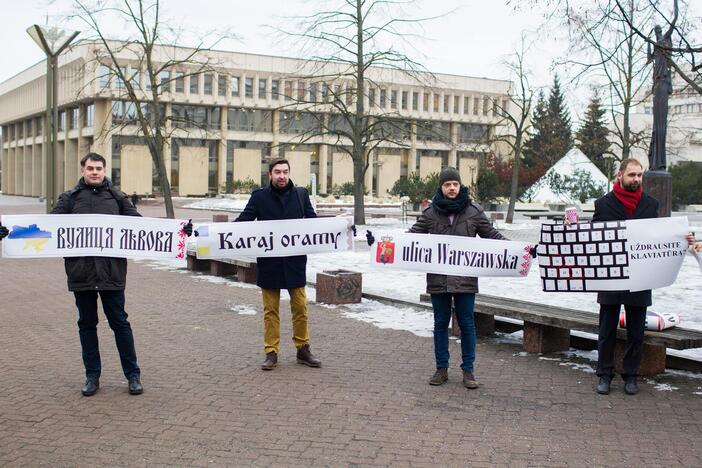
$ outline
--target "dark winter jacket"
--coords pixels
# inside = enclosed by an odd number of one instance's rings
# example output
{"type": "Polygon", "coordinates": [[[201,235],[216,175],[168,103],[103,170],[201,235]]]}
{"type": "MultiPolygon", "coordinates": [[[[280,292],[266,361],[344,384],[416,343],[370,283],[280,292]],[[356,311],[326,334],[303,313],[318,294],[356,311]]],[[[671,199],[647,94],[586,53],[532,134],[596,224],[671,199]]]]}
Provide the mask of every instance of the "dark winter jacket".
{"type": "MultiPolygon", "coordinates": [[[[137,216],[141,216],[128,199],[127,195],[113,188],[110,180],[106,178],[100,186],[94,187],[86,184],[82,178],[74,188],[61,194],[51,214],[99,214],[137,216]],[[121,199],[119,202],[116,196],[121,199]]],[[[126,285],[127,260],[123,258],[103,257],[66,257],[65,262],[65,270],[67,275],[68,287],[69,291],[106,290],[124,290],[126,285]]]]}
{"type": "MultiPolygon", "coordinates": [[[[311,204],[308,192],[303,188],[295,187],[291,180],[283,190],[274,189],[271,185],[254,191],[245,208],[235,221],[274,220],[313,218],[317,216],[311,204]]],[[[257,258],[257,285],[262,288],[269,289],[286,289],[304,287],[306,283],[306,255],[299,256],[275,257],[263,257],[257,258]]]]}
{"type": "MultiPolygon", "coordinates": [[[[616,197],[613,192],[609,192],[595,202],[595,210],[593,215],[592,222],[627,220],[624,206],[616,197]]],[[[620,304],[644,307],[652,305],[651,290],[645,290],[634,292],[600,292],[597,299],[599,304],[620,304]]],[[[658,217],[658,201],[644,192],[634,212],[632,219],[639,219],[654,218],[658,217]]]]}
{"type": "MultiPolygon", "coordinates": [[[[421,233],[451,235],[497,239],[505,239],[491,224],[480,205],[469,201],[466,207],[461,211],[457,213],[452,225],[447,214],[442,214],[432,205],[425,209],[415,224],[410,228],[409,233],[421,233]]],[[[427,273],[427,293],[431,294],[444,293],[478,293],[478,279],[474,277],[458,276],[451,276],[427,273]]]]}

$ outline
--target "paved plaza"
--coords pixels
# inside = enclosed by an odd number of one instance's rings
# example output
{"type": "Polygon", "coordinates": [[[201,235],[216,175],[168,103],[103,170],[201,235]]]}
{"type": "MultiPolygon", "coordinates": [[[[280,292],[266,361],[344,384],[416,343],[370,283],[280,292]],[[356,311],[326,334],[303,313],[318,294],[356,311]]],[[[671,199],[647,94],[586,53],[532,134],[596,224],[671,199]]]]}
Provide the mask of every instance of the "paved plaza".
{"type": "MultiPolygon", "coordinates": [[[[481,388],[470,392],[461,385],[458,344],[451,342],[452,362],[448,383],[438,388],[426,384],[434,368],[432,340],[402,331],[384,329],[344,316],[345,307],[309,306],[312,351],[324,361],[321,370],[296,365],[287,302],[282,305],[282,349],[277,369],[265,373],[258,367],[263,358],[260,289],[210,281],[203,274],[159,269],[146,262],[129,262],[127,308],[134,331],[145,394],[129,396],[109,327],[103,319],[99,326],[103,367],[100,392],[90,398],[80,396],[83,373],[72,294],[67,292],[62,259],[0,260],[0,466],[566,466],[702,466],[702,379],[681,375],[665,375],[666,386],[644,381],[639,396],[624,396],[621,379],[615,380],[611,396],[594,393],[595,375],[563,362],[561,357],[525,355],[519,345],[490,338],[478,340],[476,371],[481,388]],[[237,313],[245,309],[258,311],[254,315],[237,313]]],[[[41,204],[0,202],[0,214],[42,213],[41,204]]],[[[179,209],[177,216],[207,221],[212,213],[179,209]]],[[[163,207],[146,205],[139,208],[146,216],[162,216],[163,207]]]]}

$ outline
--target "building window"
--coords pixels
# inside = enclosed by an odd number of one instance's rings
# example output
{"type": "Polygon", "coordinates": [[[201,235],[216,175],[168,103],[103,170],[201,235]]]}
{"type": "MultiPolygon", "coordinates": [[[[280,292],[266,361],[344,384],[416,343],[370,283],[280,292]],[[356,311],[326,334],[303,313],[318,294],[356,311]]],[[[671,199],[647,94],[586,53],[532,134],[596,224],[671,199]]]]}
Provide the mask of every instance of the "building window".
{"type": "Polygon", "coordinates": [[[253,78],[251,77],[246,77],[245,80],[245,97],[252,98],[253,96],[253,78]]]}
{"type": "Polygon", "coordinates": [[[139,90],[141,89],[140,84],[140,70],[135,70],[130,67],[129,66],[128,73],[128,78],[134,90],[139,90]]]}
{"type": "Polygon", "coordinates": [[[41,117],[36,117],[35,119],[35,123],[34,128],[35,126],[35,132],[36,136],[41,136],[43,133],[43,118],[41,117]]]}
{"type": "Polygon", "coordinates": [[[297,100],[302,102],[305,98],[306,90],[306,83],[303,81],[298,81],[297,86],[297,100]]]}
{"type": "Polygon", "coordinates": [[[470,109],[469,100],[470,99],[468,96],[464,96],[463,101],[463,113],[465,114],[469,114],[470,109]]]}
{"type": "Polygon", "coordinates": [[[161,93],[166,93],[170,92],[171,87],[170,78],[170,72],[166,70],[165,70],[160,73],[160,85],[159,85],[161,93]]]}
{"type": "Polygon", "coordinates": [[[279,91],[280,93],[279,84],[279,80],[275,79],[271,79],[271,95],[272,99],[277,100],[279,99],[279,91]]]}
{"type": "Polygon", "coordinates": [[[435,141],[446,142],[450,141],[450,126],[449,122],[429,121],[416,121],[416,133],[417,139],[425,141],[435,141]]]}
{"type": "Polygon", "coordinates": [[[109,88],[110,82],[110,68],[104,65],[99,65],[97,72],[98,83],[101,91],[102,90],[109,88]]]}
{"type": "Polygon", "coordinates": [[[90,103],[85,106],[84,119],[84,123],[82,124],[86,127],[93,127],[94,123],[94,103],[90,103]]]}
{"type": "Polygon", "coordinates": [[[492,115],[495,116],[499,115],[498,113],[499,107],[497,99],[492,99],[492,115]]]}
{"type": "Polygon", "coordinates": [[[190,76],[190,83],[189,88],[190,94],[198,94],[199,92],[199,81],[198,79],[199,75],[195,74],[190,76]]]}
{"type": "Polygon", "coordinates": [[[315,82],[310,82],[309,89],[309,101],[312,102],[317,102],[317,83],[315,82]]]}
{"type": "Polygon", "coordinates": [[[440,98],[439,94],[435,93],[433,93],[433,112],[437,113],[439,112],[439,108],[440,98]]]}
{"type": "Polygon", "coordinates": [[[239,96],[239,87],[240,81],[239,77],[231,77],[231,96],[239,96]]]}
{"type": "Polygon", "coordinates": [[[480,102],[478,98],[479,97],[473,97],[473,113],[474,115],[478,115],[479,113],[479,108],[480,102]]]}
{"type": "Polygon", "coordinates": [[[355,89],[353,88],[349,85],[348,84],[345,88],[346,100],[346,104],[350,106],[351,105],[353,104],[354,99],[354,95],[355,89]]]}
{"type": "Polygon", "coordinates": [[[266,97],[267,80],[265,79],[259,79],[258,82],[258,98],[261,99],[265,99],[266,97]]]}
{"type": "Polygon", "coordinates": [[[412,92],[412,109],[413,111],[417,111],[419,107],[418,103],[419,99],[419,92],[412,92]]]}
{"type": "Polygon", "coordinates": [[[368,96],[369,106],[371,107],[375,105],[375,88],[371,87],[368,90],[368,96]]]}
{"type": "Polygon", "coordinates": [[[220,106],[202,106],[180,105],[174,104],[172,107],[172,117],[173,125],[178,128],[200,128],[219,129],[221,124],[220,106]]]}
{"type": "Polygon", "coordinates": [[[218,96],[226,96],[227,78],[225,75],[218,75],[217,84],[217,92],[218,96]]]}
{"type": "Polygon", "coordinates": [[[450,97],[449,95],[444,95],[443,104],[443,112],[445,113],[449,113],[450,97]]]}
{"type": "Polygon", "coordinates": [[[280,113],[280,133],[293,134],[305,133],[312,134],[319,134],[321,131],[321,115],[309,113],[310,112],[292,112],[284,111],[280,113]]]}
{"type": "Polygon", "coordinates": [[[325,82],[326,83],[322,83],[322,100],[324,103],[328,102],[330,91],[329,85],[325,82]]]}
{"type": "Polygon", "coordinates": [[[184,93],[184,80],[183,73],[181,72],[176,72],[174,73],[175,81],[175,92],[178,93],[184,93]]]}
{"type": "Polygon", "coordinates": [[[408,92],[406,91],[402,91],[401,98],[401,107],[403,110],[407,110],[408,106],[408,92]]]}
{"type": "Polygon", "coordinates": [[[489,106],[490,102],[489,97],[485,96],[483,98],[483,109],[482,113],[485,117],[486,116],[489,114],[489,106]]]}
{"type": "Polygon", "coordinates": [[[64,110],[59,112],[58,117],[58,131],[64,131],[66,128],[66,111],[64,110]]]}
{"type": "Polygon", "coordinates": [[[387,93],[386,89],[380,89],[380,107],[382,108],[386,108],[387,106],[387,93]]]}
{"type": "Polygon", "coordinates": [[[284,90],[285,100],[292,100],[293,92],[293,82],[289,80],[287,80],[286,79],[284,87],[285,86],[284,90]]]}
{"type": "Polygon", "coordinates": [[[69,111],[71,112],[69,126],[70,124],[70,129],[77,129],[79,125],[79,110],[78,108],[74,108],[69,111]]]}
{"type": "Polygon", "coordinates": [[[206,95],[212,95],[212,88],[213,76],[210,74],[207,74],[203,75],[203,93],[206,95]]]}
{"type": "Polygon", "coordinates": [[[424,112],[428,112],[429,110],[429,93],[427,92],[423,92],[423,110],[424,112]]]}
{"type": "Polygon", "coordinates": [[[33,119],[30,119],[26,121],[26,133],[27,137],[29,137],[33,136],[33,119]]]}
{"type": "Polygon", "coordinates": [[[489,129],[489,126],[484,124],[466,123],[460,123],[458,130],[458,143],[464,143],[487,142],[489,129]]]}
{"type": "Polygon", "coordinates": [[[453,107],[452,112],[455,113],[459,113],[460,99],[460,97],[456,95],[453,100],[453,107]]]}
{"type": "Polygon", "coordinates": [[[269,111],[264,111],[259,109],[241,108],[228,108],[228,130],[255,132],[272,132],[272,113],[269,111]]]}
{"type": "Polygon", "coordinates": [[[397,91],[395,90],[391,90],[390,99],[390,103],[391,109],[397,109],[397,91]]]}
{"type": "Polygon", "coordinates": [[[16,124],[17,129],[17,133],[18,139],[20,139],[24,138],[24,122],[20,122],[16,124]]]}

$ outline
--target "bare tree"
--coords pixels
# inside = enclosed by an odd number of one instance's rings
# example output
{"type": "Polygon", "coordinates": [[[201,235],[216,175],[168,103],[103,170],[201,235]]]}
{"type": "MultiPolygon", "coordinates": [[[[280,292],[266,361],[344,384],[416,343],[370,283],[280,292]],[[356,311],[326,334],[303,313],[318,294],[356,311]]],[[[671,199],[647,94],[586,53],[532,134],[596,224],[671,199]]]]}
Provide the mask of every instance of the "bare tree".
{"type": "Polygon", "coordinates": [[[98,71],[96,79],[116,80],[119,97],[130,103],[135,117],[124,120],[106,131],[114,132],[115,127],[136,126],[136,135],[142,138],[149,150],[163,195],[167,218],[174,218],[174,212],[169,178],[166,171],[165,158],[168,154],[165,150],[175,127],[200,126],[183,116],[166,116],[163,95],[168,92],[172,82],[214,70],[217,64],[207,52],[228,35],[224,34],[209,35],[215,38],[206,44],[204,39],[189,48],[174,47],[182,32],[163,24],[160,0],[102,0],[91,3],[81,0],[74,0],[76,13],[73,17],[83,22],[96,43],[94,65],[98,71]],[[120,21],[125,24],[125,36],[119,40],[108,39],[106,31],[108,22],[120,21]]]}
{"type": "Polygon", "coordinates": [[[285,96],[295,102],[286,106],[307,112],[318,124],[301,133],[299,141],[304,142],[315,136],[327,135],[328,144],[350,155],[353,163],[354,197],[354,220],[356,224],[365,224],[364,203],[364,180],[372,151],[383,143],[392,143],[406,147],[411,124],[400,119],[397,112],[385,112],[382,106],[374,103],[381,98],[383,75],[399,71],[419,84],[429,85],[432,77],[422,65],[401,51],[403,44],[409,47],[416,36],[406,30],[408,26],[417,25],[429,18],[408,18],[402,14],[403,8],[415,4],[414,0],[338,0],[320,3],[321,10],[310,15],[296,17],[292,29],[280,31],[286,36],[295,40],[307,60],[295,77],[299,83],[309,82],[311,88],[285,96]]]}
{"type": "Polygon", "coordinates": [[[662,19],[667,25],[661,29],[670,29],[671,37],[671,44],[668,48],[657,42],[656,37],[650,34],[650,28],[641,28],[627,12],[624,0],[615,0],[615,4],[625,20],[630,32],[645,42],[651,47],[664,47],[669,55],[669,63],[679,76],[686,82],[689,87],[699,94],[702,94],[702,41],[699,36],[699,26],[686,20],[686,14],[680,14],[681,1],[672,0],[672,11],[660,7],[661,1],[647,0],[646,4],[655,10],[657,19],[662,19]]]}
{"type": "Polygon", "coordinates": [[[521,46],[505,64],[509,70],[513,80],[513,85],[510,90],[510,98],[505,101],[493,101],[493,107],[501,118],[495,127],[501,129],[501,134],[495,136],[492,142],[500,142],[508,145],[513,156],[510,189],[510,197],[506,220],[507,224],[513,222],[515,206],[518,194],[520,163],[525,142],[528,140],[531,127],[531,115],[534,96],[534,91],[529,82],[529,73],[525,63],[528,47],[523,35],[521,42],[521,46]]]}

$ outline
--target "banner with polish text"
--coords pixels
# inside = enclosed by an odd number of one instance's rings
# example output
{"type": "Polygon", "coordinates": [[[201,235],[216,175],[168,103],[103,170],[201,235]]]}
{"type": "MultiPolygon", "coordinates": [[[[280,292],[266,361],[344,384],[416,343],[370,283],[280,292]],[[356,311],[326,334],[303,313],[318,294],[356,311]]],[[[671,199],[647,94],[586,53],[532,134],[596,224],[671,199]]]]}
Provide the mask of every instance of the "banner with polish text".
{"type": "Polygon", "coordinates": [[[188,222],[183,220],[95,214],[39,214],[35,215],[2,215],[0,222],[10,230],[9,234],[2,242],[2,257],[15,258],[64,257],[98,256],[103,257],[167,259],[185,259],[186,237],[182,227],[188,222]]]}
{"type": "Polygon", "coordinates": [[[351,229],[354,220],[350,217],[320,217],[286,220],[215,223],[195,225],[197,259],[209,259],[243,257],[277,257],[303,255],[317,253],[353,250],[353,233],[351,229]]]}
{"type": "Polygon", "coordinates": [[[688,248],[686,237],[688,230],[688,217],[661,218],[570,224],[542,224],[538,255],[540,274],[544,291],[600,292],[609,291],[639,291],[664,287],[673,283],[678,275],[688,248]]]}
{"type": "Polygon", "coordinates": [[[457,276],[470,276],[474,277],[487,276],[527,276],[532,260],[530,253],[533,244],[521,242],[446,235],[403,233],[401,234],[381,235],[371,247],[371,266],[380,269],[396,269],[457,276]]]}

